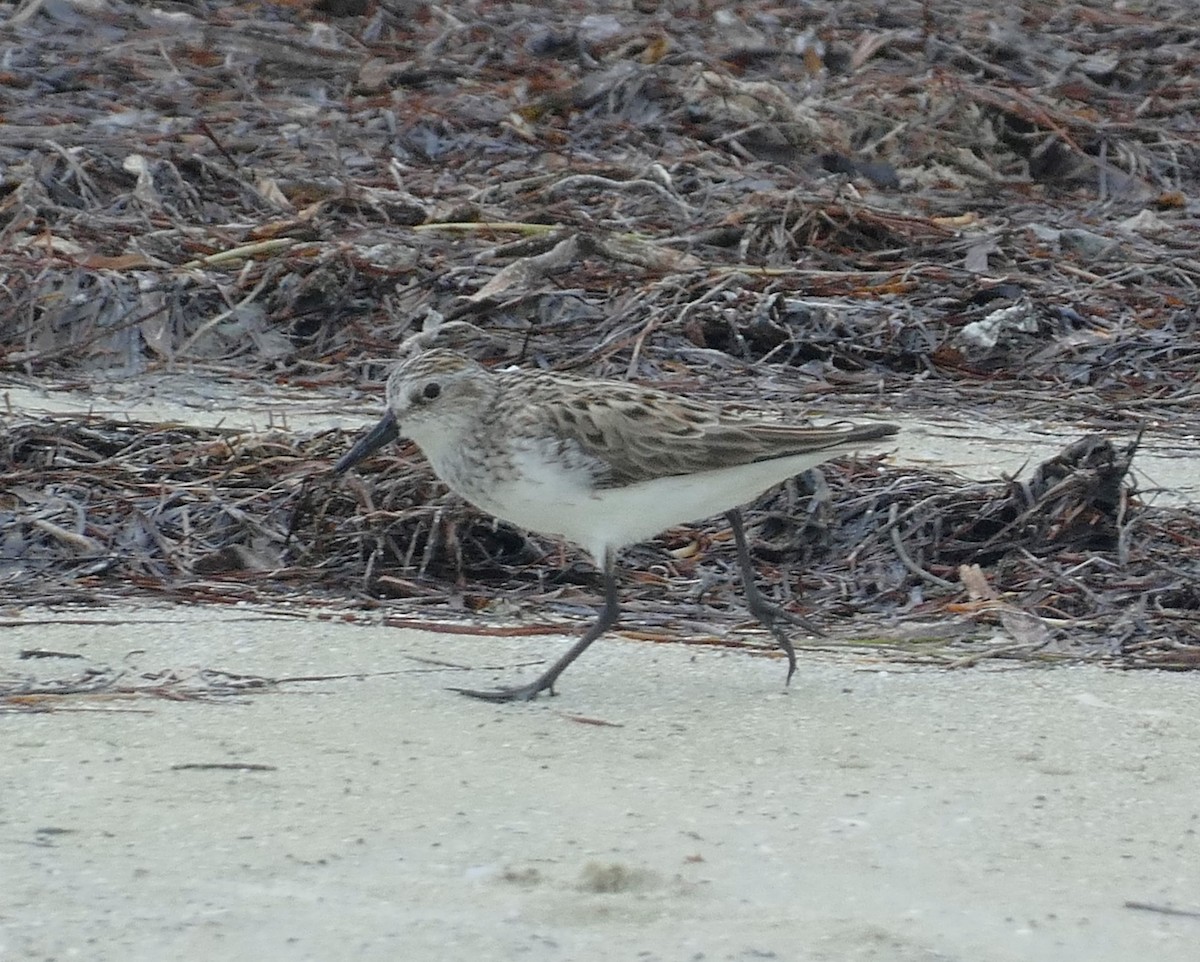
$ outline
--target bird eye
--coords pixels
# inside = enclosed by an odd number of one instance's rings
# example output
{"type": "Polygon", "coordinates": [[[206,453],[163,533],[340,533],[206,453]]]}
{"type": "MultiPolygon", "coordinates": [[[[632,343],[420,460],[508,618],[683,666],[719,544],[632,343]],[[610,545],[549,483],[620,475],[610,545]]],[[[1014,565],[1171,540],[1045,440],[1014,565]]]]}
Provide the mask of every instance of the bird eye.
{"type": "Polygon", "coordinates": [[[424,398],[430,400],[437,398],[441,392],[441,386],[436,382],[429,382],[424,386],[423,393],[424,398]]]}

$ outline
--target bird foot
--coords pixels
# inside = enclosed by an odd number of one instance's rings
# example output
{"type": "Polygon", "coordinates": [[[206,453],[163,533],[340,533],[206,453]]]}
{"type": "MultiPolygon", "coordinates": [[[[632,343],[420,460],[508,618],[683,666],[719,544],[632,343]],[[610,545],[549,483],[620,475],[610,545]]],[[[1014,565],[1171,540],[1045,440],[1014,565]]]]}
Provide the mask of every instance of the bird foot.
{"type": "Polygon", "coordinates": [[[520,701],[530,701],[543,691],[548,691],[551,696],[555,695],[552,684],[545,683],[543,679],[539,679],[526,685],[509,688],[485,690],[481,690],[452,687],[447,689],[471,698],[497,703],[504,703],[520,701]]]}
{"type": "Polygon", "coordinates": [[[786,655],[788,662],[788,668],[785,685],[789,684],[797,668],[796,656],[792,641],[780,623],[782,622],[802,627],[811,634],[820,636],[825,633],[806,619],[799,615],[768,603],[757,597],[750,606],[751,612],[761,624],[769,630],[779,647],[786,655]]]}
{"type": "MultiPolygon", "coordinates": [[[[827,633],[821,628],[814,623],[800,615],[781,608],[775,608],[774,611],[778,617],[794,625],[801,627],[810,634],[819,637],[825,637],[827,633]]],[[[763,622],[774,630],[767,620],[763,622]]]]}
{"type": "Polygon", "coordinates": [[[778,645],[785,652],[788,662],[788,668],[785,680],[785,687],[789,684],[797,668],[797,662],[794,648],[790,639],[777,625],[768,625],[768,626],[778,645]]]}

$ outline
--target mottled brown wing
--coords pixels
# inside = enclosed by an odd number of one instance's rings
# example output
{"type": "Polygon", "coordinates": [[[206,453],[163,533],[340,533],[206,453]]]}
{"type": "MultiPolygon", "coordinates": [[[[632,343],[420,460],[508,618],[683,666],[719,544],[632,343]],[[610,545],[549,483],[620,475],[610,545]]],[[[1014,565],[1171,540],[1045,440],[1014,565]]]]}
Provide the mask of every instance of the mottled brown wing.
{"type": "Polygon", "coordinates": [[[600,464],[596,480],[602,487],[617,487],[657,478],[703,471],[818,450],[894,433],[894,428],[884,425],[808,428],[750,420],[724,413],[717,408],[669,394],[621,385],[609,391],[578,390],[562,403],[548,404],[543,408],[548,424],[562,439],[572,441],[600,464]]]}

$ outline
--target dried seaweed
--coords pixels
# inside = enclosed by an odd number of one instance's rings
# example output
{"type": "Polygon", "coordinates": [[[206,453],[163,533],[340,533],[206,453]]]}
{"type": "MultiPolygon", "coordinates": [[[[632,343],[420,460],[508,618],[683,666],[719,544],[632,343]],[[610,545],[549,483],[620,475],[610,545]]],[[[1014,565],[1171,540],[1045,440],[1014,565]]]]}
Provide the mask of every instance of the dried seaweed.
{"type": "MultiPolygon", "coordinates": [[[[553,618],[587,616],[599,588],[594,570],[555,543],[489,519],[444,492],[419,458],[379,458],[367,465],[371,481],[335,479],[327,465],[349,442],[337,431],[306,437],[173,428],[101,421],[36,420],[18,424],[8,433],[1,457],[0,580],[10,601],[99,603],[118,596],[149,593],[179,599],[376,608],[382,598],[404,599],[403,610],[438,619],[523,611],[553,618]]],[[[1036,469],[1028,479],[969,484],[950,475],[884,467],[878,458],[835,463],[763,497],[749,514],[763,578],[783,600],[817,612],[832,625],[863,614],[902,625],[949,614],[962,621],[959,655],[978,640],[971,621],[1005,621],[1004,613],[1021,612],[1039,626],[1039,654],[1112,658],[1123,664],[1193,667],[1200,661],[1200,512],[1144,505],[1127,479],[1137,445],[1120,452],[1104,439],[1085,437],[1036,469]],[[979,566],[993,592],[981,602],[962,570],[979,566]]],[[[629,624],[672,637],[744,622],[729,530],[698,525],[669,532],[655,542],[631,548],[626,604],[629,624]]]]}
{"type": "Polygon", "coordinates": [[[1118,12],[1106,4],[1032,5],[998,18],[991,9],[933,2],[788,8],[751,2],[732,9],[679,1],[595,14],[572,3],[520,6],[275,5],[199,4],[167,11],[113,0],[103,18],[104,50],[97,56],[95,16],[67,4],[26,4],[2,29],[13,51],[3,80],[14,100],[0,134],[6,193],[0,201],[0,368],[29,375],[65,367],[133,372],[199,361],[299,382],[370,366],[426,316],[481,315],[512,356],[530,350],[568,366],[612,358],[635,345],[640,373],[650,376],[696,349],[802,367],[839,391],[838,370],[866,370],[913,407],[965,396],[983,404],[1038,404],[1008,389],[1071,394],[1074,406],[1119,407],[1131,399],[1174,430],[1182,401],[1194,432],[1199,265],[1193,245],[1200,151],[1193,113],[1200,89],[1196,28],[1187,9],[1161,1],[1118,12]],[[993,290],[1022,298],[1022,325],[983,339],[962,332],[998,326],[993,290]],[[556,243],[571,244],[550,272],[534,263],[556,243]],[[539,250],[509,242],[552,230],[555,241],[539,250]]]}
{"type": "MultiPolygon", "coordinates": [[[[357,384],[372,390],[399,340],[442,319],[470,319],[480,333],[460,346],[482,357],[652,381],[687,392],[720,375],[723,393],[752,406],[816,392],[857,404],[1075,422],[1079,429],[1180,439],[1200,436],[1200,263],[1195,250],[1200,169],[1200,30],[1187,7],[1157,0],[1124,10],[1096,1],[994,8],[935,0],[817,5],[644,3],[598,12],[587,4],[199,3],[163,8],[112,0],[99,9],[31,0],[0,26],[6,46],[0,158],[0,377],[32,384],[177,373],[317,391],[357,384]]],[[[449,617],[512,602],[558,616],[587,613],[595,583],[585,564],[557,564],[558,546],[483,518],[447,496],[417,460],[380,460],[372,484],[335,484],[319,468],[345,447],[340,435],[249,434],[90,419],[33,420],[11,410],[3,419],[0,581],[20,601],[89,602],[142,590],[192,600],[269,599],[366,605],[389,595],[449,617]]],[[[835,466],[758,504],[758,556],[783,597],[839,617],[864,608],[912,626],[936,613],[1001,626],[1025,653],[1110,657],[1128,665],[1196,663],[1196,511],[1144,504],[1126,478],[1132,453],[1089,440],[1027,479],[980,484],[863,461],[835,466]]],[[[739,617],[724,532],[698,527],[634,549],[633,620],[669,634],[739,617]]]]}

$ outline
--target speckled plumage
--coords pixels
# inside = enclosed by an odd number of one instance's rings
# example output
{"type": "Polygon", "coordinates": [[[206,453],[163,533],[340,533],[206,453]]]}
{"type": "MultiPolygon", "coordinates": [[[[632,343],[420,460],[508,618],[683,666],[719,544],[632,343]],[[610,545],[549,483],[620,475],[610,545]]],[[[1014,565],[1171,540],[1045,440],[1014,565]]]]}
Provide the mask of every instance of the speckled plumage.
{"type": "MultiPolygon", "coordinates": [[[[400,362],[387,384],[387,414],[376,428],[338,463],[341,472],[393,438],[404,436],[417,443],[436,474],[454,491],[482,510],[530,530],[563,536],[585,548],[610,578],[615,551],[672,526],[725,512],[735,521],[736,508],[768,488],[831,457],[896,433],[894,424],[800,427],[757,418],[665,392],[619,382],[519,370],[491,371],[463,354],[434,348],[400,362]]],[[[751,607],[772,629],[794,665],[791,649],[755,592],[751,607]]],[[[744,549],[739,515],[734,523],[740,549],[744,549]]],[[[550,686],[564,662],[539,689],[550,686]]]]}

